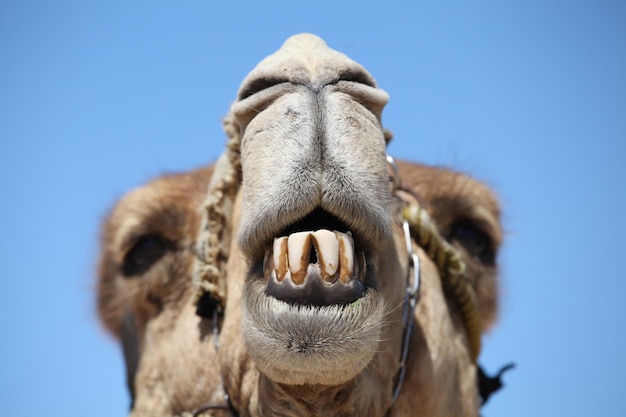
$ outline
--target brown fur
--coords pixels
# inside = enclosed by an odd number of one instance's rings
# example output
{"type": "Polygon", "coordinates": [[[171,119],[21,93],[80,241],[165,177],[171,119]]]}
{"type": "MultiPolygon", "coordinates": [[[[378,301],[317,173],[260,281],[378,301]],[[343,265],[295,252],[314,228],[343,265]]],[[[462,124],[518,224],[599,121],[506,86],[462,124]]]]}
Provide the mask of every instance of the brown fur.
{"type": "MultiPolygon", "coordinates": [[[[233,238],[228,268],[228,301],[220,338],[221,347],[218,360],[212,341],[210,320],[196,317],[192,303],[191,274],[194,255],[190,249],[201,221],[199,210],[211,173],[211,167],[185,174],[159,178],[125,196],[114,208],[104,225],[99,275],[98,304],[101,321],[115,335],[120,337],[124,316],[130,314],[136,327],[141,358],[134,384],[136,395],[134,416],[168,416],[221,400],[220,368],[236,409],[243,416],[283,415],[290,416],[320,415],[381,416],[388,410],[398,364],[402,331],[399,304],[387,306],[386,320],[378,348],[366,370],[345,382],[329,385],[293,385],[275,382],[259,371],[243,339],[241,297],[249,262],[233,238]],[[172,242],[172,247],[147,270],[136,276],[126,277],[122,273],[125,257],[139,238],[157,235],[172,242]]],[[[393,416],[443,416],[478,415],[475,369],[468,356],[466,339],[455,302],[444,297],[437,268],[422,251],[418,250],[422,266],[422,283],[409,355],[407,377],[398,401],[390,411],[393,416]]],[[[486,186],[466,176],[448,170],[407,163],[399,163],[400,174],[405,186],[419,196],[442,232],[461,250],[477,293],[486,328],[494,321],[497,307],[496,264],[471,255],[476,248],[464,246],[469,241],[456,239],[455,227],[460,221],[486,236],[494,255],[502,238],[497,202],[486,186]]],[[[406,268],[397,218],[394,228],[396,252],[401,255],[388,261],[406,268]]],[[[236,229],[242,213],[237,203],[233,220],[236,229]]],[[[401,293],[390,298],[401,299],[401,293]]]]}
{"type": "Polygon", "coordinates": [[[212,340],[210,320],[201,320],[195,314],[195,310],[189,301],[191,296],[191,275],[193,258],[190,249],[200,223],[199,207],[203,200],[207,184],[212,173],[212,166],[183,174],[163,176],[129,193],[119,201],[104,224],[98,286],[98,312],[105,327],[117,337],[122,337],[125,315],[129,317],[136,331],[140,361],[136,377],[131,382],[136,388],[135,410],[141,415],[160,416],[171,415],[219,397],[221,393],[221,384],[212,340]],[[131,276],[123,276],[124,259],[141,239],[152,236],[162,238],[170,243],[164,254],[147,271],[131,276]]]}

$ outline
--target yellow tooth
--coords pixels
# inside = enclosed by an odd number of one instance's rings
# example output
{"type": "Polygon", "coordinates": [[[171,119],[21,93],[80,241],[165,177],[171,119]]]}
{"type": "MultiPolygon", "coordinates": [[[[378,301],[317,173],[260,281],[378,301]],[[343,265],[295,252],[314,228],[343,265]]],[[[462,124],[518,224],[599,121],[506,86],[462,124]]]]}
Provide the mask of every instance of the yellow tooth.
{"type": "Polygon", "coordinates": [[[354,260],[355,256],[354,251],[354,244],[351,234],[348,234],[339,232],[335,232],[339,245],[339,278],[344,284],[353,278],[354,272],[354,260]]]}
{"type": "Polygon", "coordinates": [[[307,272],[307,269],[311,247],[311,232],[298,232],[290,235],[288,239],[288,251],[289,267],[291,274],[291,278],[294,283],[298,285],[303,282],[307,272]]]}
{"type": "Polygon", "coordinates": [[[266,252],[265,252],[263,264],[263,269],[264,277],[269,278],[271,273],[272,272],[274,268],[273,255],[273,251],[269,248],[267,248],[266,252]]]}
{"type": "Polygon", "coordinates": [[[314,244],[315,244],[317,250],[318,260],[323,277],[324,278],[332,277],[336,273],[339,266],[339,243],[335,234],[328,230],[322,229],[313,233],[314,244]]]}
{"type": "Polygon", "coordinates": [[[360,263],[358,264],[359,270],[358,279],[362,282],[366,281],[365,280],[365,274],[367,270],[367,264],[364,252],[360,252],[359,255],[360,263]]]}
{"type": "Polygon", "coordinates": [[[279,282],[284,279],[289,267],[287,257],[288,241],[287,237],[282,237],[278,238],[275,238],[273,244],[273,266],[276,273],[276,277],[279,282]]]}

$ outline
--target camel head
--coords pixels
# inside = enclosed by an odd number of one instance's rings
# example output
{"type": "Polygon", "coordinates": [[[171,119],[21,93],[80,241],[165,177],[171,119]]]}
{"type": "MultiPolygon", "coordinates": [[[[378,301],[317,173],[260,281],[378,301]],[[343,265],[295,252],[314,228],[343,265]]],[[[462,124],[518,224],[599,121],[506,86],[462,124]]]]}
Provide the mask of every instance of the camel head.
{"type": "Polygon", "coordinates": [[[172,415],[194,410],[212,415],[214,404],[242,416],[414,416],[478,415],[476,365],[481,333],[493,323],[497,308],[496,254],[501,238],[498,203],[488,187],[458,172],[411,163],[389,164],[380,114],[388,98],[365,69],[344,55],[327,47],[319,37],[303,34],[288,39],[278,51],[259,63],[243,82],[224,126],[230,138],[226,151],[212,168],[158,179],[122,198],[105,223],[99,287],[100,316],[107,327],[122,340],[125,349],[136,416],[172,415]]]}

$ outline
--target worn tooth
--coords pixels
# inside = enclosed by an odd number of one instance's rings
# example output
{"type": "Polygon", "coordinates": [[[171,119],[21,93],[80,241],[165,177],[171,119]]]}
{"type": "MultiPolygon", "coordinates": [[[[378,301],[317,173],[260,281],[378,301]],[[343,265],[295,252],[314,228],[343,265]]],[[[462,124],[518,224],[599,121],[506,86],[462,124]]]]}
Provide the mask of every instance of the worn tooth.
{"type": "Polygon", "coordinates": [[[273,254],[272,248],[267,247],[264,257],[263,264],[263,271],[264,277],[269,278],[271,273],[274,269],[273,254]]]}
{"type": "Polygon", "coordinates": [[[289,266],[292,281],[297,285],[302,284],[307,273],[307,268],[309,261],[309,257],[311,249],[311,232],[298,232],[290,235],[288,239],[288,250],[289,266]]]}
{"type": "Polygon", "coordinates": [[[333,280],[334,276],[338,269],[339,263],[339,243],[335,234],[335,233],[325,229],[321,229],[313,233],[314,244],[317,250],[318,260],[323,277],[326,281],[333,280]]]}
{"type": "Polygon", "coordinates": [[[273,267],[276,272],[276,277],[279,282],[283,280],[288,271],[288,238],[286,237],[274,238],[273,249],[273,267]]]}
{"type": "Polygon", "coordinates": [[[365,276],[367,268],[367,264],[365,254],[364,252],[360,252],[359,255],[360,262],[359,263],[359,271],[358,278],[361,282],[365,282],[365,276]]]}
{"type": "Polygon", "coordinates": [[[355,256],[354,251],[354,243],[351,235],[347,233],[335,232],[337,238],[339,243],[339,255],[340,259],[339,276],[340,280],[345,284],[353,278],[354,272],[354,260],[355,256]]]}
{"type": "Polygon", "coordinates": [[[310,232],[298,232],[290,235],[288,239],[288,248],[289,266],[292,273],[296,273],[302,270],[306,270],[309,258],[311,246],[311,236],[310,232]]]}

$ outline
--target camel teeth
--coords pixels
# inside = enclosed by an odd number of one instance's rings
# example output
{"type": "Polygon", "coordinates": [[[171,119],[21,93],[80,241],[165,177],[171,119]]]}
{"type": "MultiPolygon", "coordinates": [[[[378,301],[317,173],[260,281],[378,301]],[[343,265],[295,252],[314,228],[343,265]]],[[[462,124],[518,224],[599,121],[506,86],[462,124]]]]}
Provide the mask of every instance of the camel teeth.
{"type": "Polygon", "coordinates": [[[289,268],[293,282],[298,285],[301,284],[306,276],[312,242],[312,236],[310,232],[298,232],[291,234],[288,238],[288,252],[289,268]]]}
{"type": "Polygon", "coordinates": [[[354,242],[350,233],[343,233],[335,231],[335,234],[339,244],[339,250],[338,254],[340,259],[339,264],[339,278],[344,284],[348,282],[353,278],[355,270],[354,259],[355,261],[354,242]]]}
{"type": "Polygon", "coordinates": [[[339,265],[339,243],[335,234],[328,230],[322,229],[313,233],[313,243],[316,249],[321,272],[324,280],[333,282],[339,265]]]}
{"type": "Polygon", "coordinates": [[[263,272],[265,277],[269,277],[270,275],[274,270],[274,265],[273,258],[274,260],[273,252],[272,248],[267,247],[264,257],[263,264],[263,272]]]}
{"type": "Polygon", "coordinates": [[[288,254],[288,241],[287,237],[274,238],[273,249],[273,268],[275,272],[277,281],[282,281],[285,277],[288,271],[289,266],[287,252],[288,254]]]}
{"type": "Polygon", "coordinates": [[[364,252],[360,252],[359,255],[359,261],[360,259],[359,266],[358,278],[361,282],[365,283],[365,276],[367,268],[367,264],[365,254],[364,252]]]}
{"type": "Polygon", "coordinates": [[[363,252],[356,253],[354,242],[351,232],[343,232],[321,229],[314,232],[308,231],[295,233],[274,239],[273,246],[266,251],[263,266],[265,277],[274,277],[278,283],[286,279],[290,280],[296,285],[302,285],[308,274],[315,270],[319,272],[319,277],[329,285],[339,279],[344,285],[355,279],[364,281],[366,269],[365,256],[363,252]],[[316,250],[317,263],[310,263],[311,255],[311,250],[316,250]]]}

